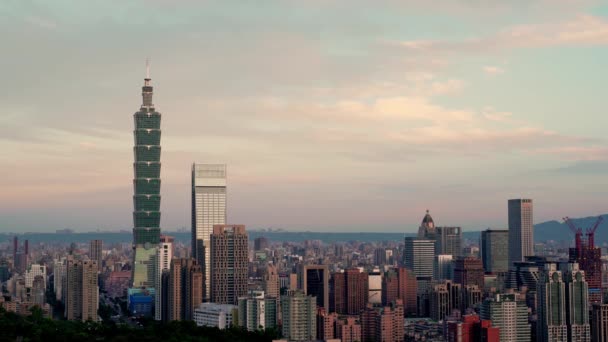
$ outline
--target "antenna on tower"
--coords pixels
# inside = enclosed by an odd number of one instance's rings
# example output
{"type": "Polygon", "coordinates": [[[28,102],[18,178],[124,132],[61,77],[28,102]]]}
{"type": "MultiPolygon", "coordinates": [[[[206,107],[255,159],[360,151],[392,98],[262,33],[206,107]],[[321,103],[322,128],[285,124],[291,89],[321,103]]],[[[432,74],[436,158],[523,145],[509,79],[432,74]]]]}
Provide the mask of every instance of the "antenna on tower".
{"type": "Polygon", "coordinates": [[[150,59],[148,58],[146,58],[146,79],[150,79],[150,59]]]}

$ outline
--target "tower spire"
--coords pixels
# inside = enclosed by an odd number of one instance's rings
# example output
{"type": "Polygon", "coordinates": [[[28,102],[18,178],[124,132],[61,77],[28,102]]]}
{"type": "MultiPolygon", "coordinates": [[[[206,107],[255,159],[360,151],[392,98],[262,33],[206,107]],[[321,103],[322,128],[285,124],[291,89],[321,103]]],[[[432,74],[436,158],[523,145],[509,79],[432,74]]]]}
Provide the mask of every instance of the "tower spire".
{"type": "Polygon", "coordinates": [[[143,102],[142,107],[153,108],[152,98],[153,94],[153,88],[150,84],[151,79],[150,76],[150,62],[149,58],[146,58],[146,75],[144,81],[144,85],[142,88],[142,92],[143,102]]]}

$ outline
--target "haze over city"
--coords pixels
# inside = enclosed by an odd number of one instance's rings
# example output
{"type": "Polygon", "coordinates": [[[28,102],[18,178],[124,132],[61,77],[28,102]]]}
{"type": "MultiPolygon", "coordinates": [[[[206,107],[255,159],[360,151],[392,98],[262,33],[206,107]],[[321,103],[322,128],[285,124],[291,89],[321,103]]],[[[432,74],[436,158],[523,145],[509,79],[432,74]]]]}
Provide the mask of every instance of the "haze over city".
{"type": "Polygon", "coordinates": [[[50,231],[69,227],[75,231],[132,229],[133,113],[138,110],[146,57],[150,59],[156,109],[162,113],[162,229],[190,228],[190,170],[192,162],[228,164],[229,222],[247,224],[248,229],[273,227],[290,230],[415,232],[427,208],[438,224],[460,225],[465,231],[507,227],[507,198],[534,198],[534,221],[605,214],[605,171],[608,164],[604,86],[608,36],[608,7],[600,1],[539,0],[517,1],[452,1],[444,5],[426,5],[419,1],[276,1],[246,4],[223,1],[157,1],[52,2],[8,1],[0,4],[0,33],[3,41],[0,67],[0,231],[50,231]]]}

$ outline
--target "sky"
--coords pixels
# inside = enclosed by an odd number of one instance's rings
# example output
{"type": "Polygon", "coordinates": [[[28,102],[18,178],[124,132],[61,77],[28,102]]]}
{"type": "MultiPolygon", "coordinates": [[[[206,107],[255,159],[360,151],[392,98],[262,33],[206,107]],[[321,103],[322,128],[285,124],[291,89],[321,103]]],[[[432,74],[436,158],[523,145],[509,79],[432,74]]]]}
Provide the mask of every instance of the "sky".
{"type": "Polygon", "coordinates": [[[230,1],[158,0],[53,1],[4,0],[0,8],[0,232],[51,231],[68,228],[78,231],[132,229],[133,113],[139,110],[146,58],[150,58],[155,108],[162,113],[162,229],[190,228],[190,171],[192,162],[228,164],[228,221],[250,228],[282,228],[287,230],[415,232],[428,208],[437,225],[461,225],[465,231],[507,227],[507,199],[533,198],[535,222],[606,213],[608,153],[605,83],[608,75],[608,6],[604,1],[546,0],[334,0],[230,1]]]}

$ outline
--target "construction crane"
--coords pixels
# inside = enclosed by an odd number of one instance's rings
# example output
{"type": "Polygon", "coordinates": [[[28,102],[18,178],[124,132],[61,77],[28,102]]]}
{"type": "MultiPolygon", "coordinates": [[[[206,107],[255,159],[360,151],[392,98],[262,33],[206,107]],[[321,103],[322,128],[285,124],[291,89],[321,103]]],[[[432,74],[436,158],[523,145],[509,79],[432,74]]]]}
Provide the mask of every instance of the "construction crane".
{"type": "Polygon", "coordinates": [[[594,225],[586,230],[586,241],[583,241],[583,228],[577,228],[573,222],[569,217],[564,217],[563,219],[570,229],[575,235],[575,244],[577,253],[581,253],[583,247],[591,249],[595,247],[594,237],[597,229],[603,220],[603,216],[599,216],[594,225]]]}
{"type": "Polygon", "coordinates": [[[599,216],[595,223],[593,227],[587,229],[587,234],[586,232],[587,237],[588,247],[591,248],[595,247],[594,239],[595,233],[596,230],[603,220],[603,216],[599,216]]]}

